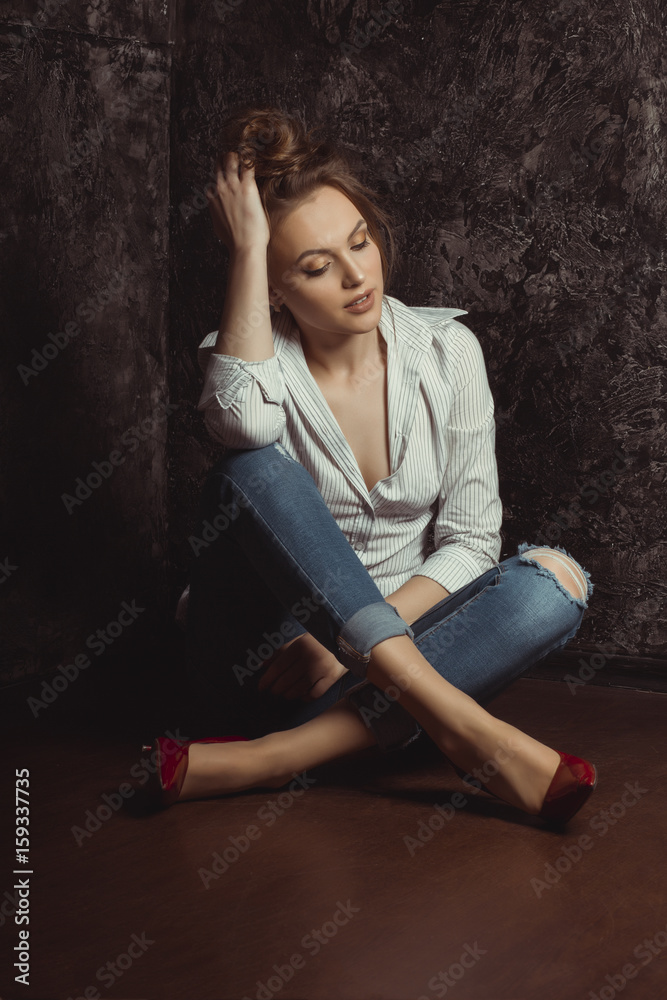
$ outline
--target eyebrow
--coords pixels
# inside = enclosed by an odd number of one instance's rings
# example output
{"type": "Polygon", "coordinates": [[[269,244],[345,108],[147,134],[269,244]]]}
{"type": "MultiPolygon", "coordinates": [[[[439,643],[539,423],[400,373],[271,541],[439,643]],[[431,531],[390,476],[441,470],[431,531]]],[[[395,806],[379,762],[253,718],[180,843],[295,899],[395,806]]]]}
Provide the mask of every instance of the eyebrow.
{"type": "MultiPolygon", "coordinates": [[[[317,249],[310,249],[301,253],[294,263],[297,264],[306,256],[320,253],[333,253],[329,248],[319,248],[317,249]]],[[[347,239],[350,240],[361,226],[365,224],[365,220],[361,217],[355,227],[349,235],[347,239]]]]}

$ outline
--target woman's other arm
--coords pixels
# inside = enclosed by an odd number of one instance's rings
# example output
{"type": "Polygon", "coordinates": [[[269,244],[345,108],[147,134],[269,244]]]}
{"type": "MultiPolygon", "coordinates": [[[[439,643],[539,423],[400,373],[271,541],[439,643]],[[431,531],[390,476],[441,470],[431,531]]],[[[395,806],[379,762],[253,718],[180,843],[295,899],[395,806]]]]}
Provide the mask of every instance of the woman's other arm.
{"type": "MultiPolygon", "coordinates": [[[[499,496],[495,443],[494,403],[488,382],[481,346],[472,332],[461,323],[452,320],[447,324],[445,337],[454,337],[457,354],[456,387],[446,431],[447,456],[434,525],[434,552],[428,556],[418,573],[386,598],[410,624],[431,607],[497,564],[501,549],[502,504],[499,496]]],[[[452,363],[451,352],[442,358],[443,368],[452,363]]]]}
{"type": "Polygon", "coordinates": [[[475,335],[461,323],[453,319],[445,329],[445,337],[454,339],[452,351],[456,350],[456,384],[445,435],[446,461],[434,525],[434,552],[428,556],[419,572],[453,593],[497,564],[501,549],[502,504],[500,499],[495,447],[494,403],[488,382],[482,349],[475,335]]]}

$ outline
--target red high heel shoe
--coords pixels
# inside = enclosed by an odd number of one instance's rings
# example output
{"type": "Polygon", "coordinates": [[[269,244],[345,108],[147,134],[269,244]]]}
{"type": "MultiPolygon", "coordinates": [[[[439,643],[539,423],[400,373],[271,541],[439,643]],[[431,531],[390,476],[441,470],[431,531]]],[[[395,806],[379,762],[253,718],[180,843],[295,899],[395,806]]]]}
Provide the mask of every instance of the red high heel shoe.
{"type": "Polygon", "coordinates": [[[550,785],[538,816],[551,823],[565,823],[579,811],[595,789],[597,784],[597,771],[594,765],[588,761],[569,754],[557,751],[561,759],[550,785]]]}
{"type": "Polygon", "coordinates": [[[155,751],[157,768],[152,777],[152,790],[156,798],[164,808],[178,801],[186,774],[188,765],[188,749],[194,743],[220,743],[236,741],[246,741],[247,737],[237,736],[230,736],[218,738],[208,738],[197,740],[179,741],[164,737],[157,737],[152,745],[146,745],[142,746],[143,751],[155,751]]]}
{"type": "MultiPolygon", "coordinates": [[[[594,765],[586,760],[557,750],[561,759],[545,796],[541,809],[536,815],[549,823],[562,824],[570,820],[582,807],[595,789],[597,784],[597,771],[594,765]]],[[[467,783],[478,789],[483,788],[482,783],[475,779],[468,781],[472,776],[453,763],[454,770],[467,783]]],[[[486,789],[488,793],[504,801],[500,797],[486,789]]]]}

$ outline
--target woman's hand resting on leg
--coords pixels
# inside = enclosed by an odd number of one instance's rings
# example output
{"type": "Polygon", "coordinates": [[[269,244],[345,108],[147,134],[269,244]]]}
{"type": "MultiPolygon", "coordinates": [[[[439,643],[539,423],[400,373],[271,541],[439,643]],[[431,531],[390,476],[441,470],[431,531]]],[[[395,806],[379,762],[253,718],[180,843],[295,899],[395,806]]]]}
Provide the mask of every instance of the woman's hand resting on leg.
{"type": "Polygon", "coordinates": [[[332,653],[309,633],[307,632],[287,642],[264,662],[267,668],[258,685],[260,692],[270,686],[273,694],[282,696],[289,699],[298,698],[305,700],[314,700],[321,696],[341,677],[348,671],[332,653]]]}

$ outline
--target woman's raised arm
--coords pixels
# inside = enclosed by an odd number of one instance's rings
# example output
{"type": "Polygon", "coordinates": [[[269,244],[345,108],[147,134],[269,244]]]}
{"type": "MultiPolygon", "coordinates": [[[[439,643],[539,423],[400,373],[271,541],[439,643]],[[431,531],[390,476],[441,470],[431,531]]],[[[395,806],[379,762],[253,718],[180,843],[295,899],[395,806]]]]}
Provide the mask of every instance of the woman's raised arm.
{"type": "Polygon", "coordinates": [[[215,233],[226,245],[231,256],[224,307],[214,353],[236,357],[246,361],[263,361],[274,354],[269,305],[267,250],[270,234],[269,224],[255,179],[254,167],[244,167],[237,152],[229,152],[223,156],[217,171],[216,193],[207,192],[215,233]]]}
{"type": "Polygon", "coordinates": [[[269,303],[267,252],[270,228],[254,176],[254,168],[239,167],[239,156],[236,152],[226,154],[217,175],[216,194],[207,192],[215,233],[229,247],[230,264],[224,308],[219,330],[212,345],[213,331],[200,347],[199,356],[205,378],[198,409],[204,412],[205,427],[216,441],[229,448],[261,448],[278,439],[286,422],[283,407],[285,385],[274,348],[269,303]]]}

